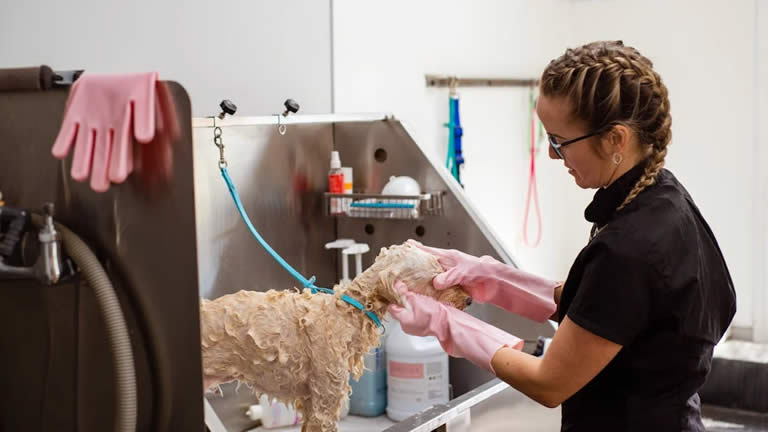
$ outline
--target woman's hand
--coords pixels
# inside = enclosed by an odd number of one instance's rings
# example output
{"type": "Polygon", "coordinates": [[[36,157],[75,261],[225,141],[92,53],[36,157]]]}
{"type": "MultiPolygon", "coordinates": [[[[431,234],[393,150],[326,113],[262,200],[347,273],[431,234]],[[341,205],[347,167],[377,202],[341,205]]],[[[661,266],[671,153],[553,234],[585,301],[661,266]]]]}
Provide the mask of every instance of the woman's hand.
{"type": "Polygon", "coordinates": [[[435,289],[439,290],[459,285],[478,302],[495,304],[513,313],[541,322],[551,317],[556,310],[555,297],[555,289],[560,283],[551,281],[502,263],[489,256],[475,257],[456,250],[450,250],[428,247],[414,240],[409,240],[410,244],[435,256],[445,271],[434,278],[432,282],[435,289]]]}
{"type": "Polygon", "coordinates": [[[518,350],[522,349],[523,344],[522,340],[453,307],[443,304],[432,298],[409,292],[404,283],[397,281],[393,287],[403,296],[406,302],[406,307],[391,305],[388,310],[393,317],[398,320],[406,333],[416,336],[435,336],[445,351],[451,356],[464,358],[477,365],[495,374],[490,362],[494,355],[500,348],[509,347],[518,350]]]}

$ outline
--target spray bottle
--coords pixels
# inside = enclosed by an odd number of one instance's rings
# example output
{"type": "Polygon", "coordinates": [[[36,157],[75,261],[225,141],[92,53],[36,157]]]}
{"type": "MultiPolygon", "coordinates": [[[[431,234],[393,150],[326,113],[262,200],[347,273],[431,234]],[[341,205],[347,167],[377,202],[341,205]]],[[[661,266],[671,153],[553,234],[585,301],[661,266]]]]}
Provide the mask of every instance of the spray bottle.
{"type": "MultiPolygon", "coordinates": [[[[331,155],[330,168],[328,176],[329,187],[328,191],[329,193],[340,194],[344,193],[344,176],[338,151],[332,151],[331,155]]],[[[343,213],[343,199],[339,198],[330,198],[330,215],[337,215],[343,213]]]]}

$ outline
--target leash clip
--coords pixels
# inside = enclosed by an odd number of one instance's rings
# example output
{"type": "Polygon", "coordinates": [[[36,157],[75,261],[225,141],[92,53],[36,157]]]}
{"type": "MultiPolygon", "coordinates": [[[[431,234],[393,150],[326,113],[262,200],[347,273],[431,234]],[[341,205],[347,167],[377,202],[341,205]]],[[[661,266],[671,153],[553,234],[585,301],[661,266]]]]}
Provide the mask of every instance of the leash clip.
{"type": "Polygon", "coordinates": [[[214,142],[215,146],[219,148],[220,158],[218,164],[220,169],[227,167],[227,162],[224,156],[224,151],[225,147],[223,143],[222,135],[222,131],[220,127],[216,126],[214,129],[214,142]]]}

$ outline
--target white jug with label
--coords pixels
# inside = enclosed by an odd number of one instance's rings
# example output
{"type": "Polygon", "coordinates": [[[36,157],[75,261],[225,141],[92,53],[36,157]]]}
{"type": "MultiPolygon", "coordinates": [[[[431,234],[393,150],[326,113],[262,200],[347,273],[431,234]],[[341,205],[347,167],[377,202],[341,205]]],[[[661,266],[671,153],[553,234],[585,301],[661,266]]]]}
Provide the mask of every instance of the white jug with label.
{"type": "Polygon", "coordinates": [[[400,421],[436,404],[448,403],[449,399],[449,380],[448,357],[435,337],[417,337],[406,334],[402,329],[398,321],[393,320],[387,325],[388,335],[385,346],[387,358],[387,416],[394,421],[400,421]]]}

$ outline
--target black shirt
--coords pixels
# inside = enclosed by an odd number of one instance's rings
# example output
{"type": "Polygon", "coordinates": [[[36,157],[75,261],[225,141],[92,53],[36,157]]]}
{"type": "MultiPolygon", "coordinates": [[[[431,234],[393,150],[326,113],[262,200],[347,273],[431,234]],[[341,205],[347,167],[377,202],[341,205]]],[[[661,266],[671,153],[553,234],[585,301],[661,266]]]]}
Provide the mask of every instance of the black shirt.
{"type": "Polygon", "coordinates": [[[588,384],[562,404],[562,431],[705,431],[700,419],[700,404],[697,392],[704,382],[710,369],[713,348],[725,332],[736,310],[733,285],[722,254],[711,230],[686,190],[668,170],[659,171],[655,184],[646,188],[622,210],[616,211],[642,174],[645,166],[643,161],[606,188],[598,190],[584,216],[594,224],[593,237],[576,258],[564,286],[558,312],[592,333],[623,346],[615,358],[588,384]]]}

